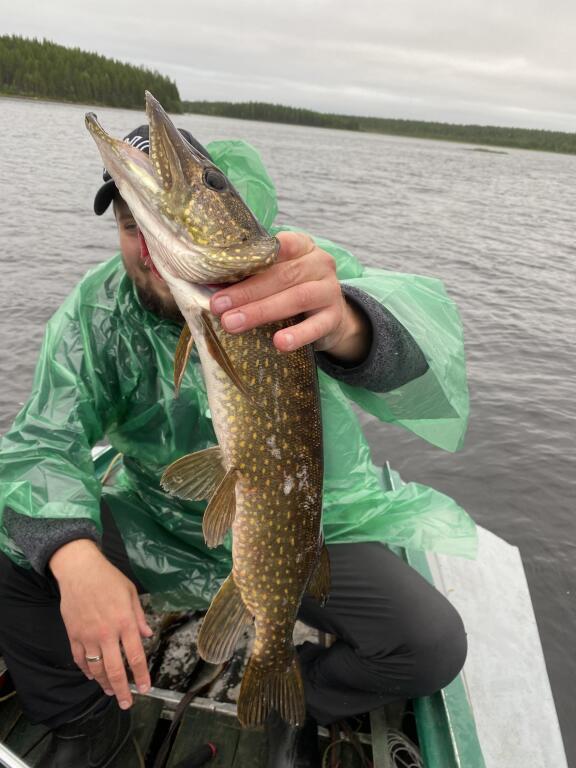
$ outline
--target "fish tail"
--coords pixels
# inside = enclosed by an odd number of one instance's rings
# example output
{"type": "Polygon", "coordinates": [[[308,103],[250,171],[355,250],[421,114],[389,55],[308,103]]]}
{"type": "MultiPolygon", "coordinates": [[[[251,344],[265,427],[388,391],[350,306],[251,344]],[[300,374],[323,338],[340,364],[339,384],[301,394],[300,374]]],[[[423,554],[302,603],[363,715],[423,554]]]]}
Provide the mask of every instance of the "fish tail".
{"type": "Polygon", "coordinates": [[[305,702],[303,682],[296,654],[292,652],[286,667],[280,671],[260,664],[253,656],[249,661],[243,677],[238,703],[238,717],[243,726],[251,727],[263,724],[272,710],[276,710],[282,719],[294,726],[303,725],[305,718],[305,702]]]}

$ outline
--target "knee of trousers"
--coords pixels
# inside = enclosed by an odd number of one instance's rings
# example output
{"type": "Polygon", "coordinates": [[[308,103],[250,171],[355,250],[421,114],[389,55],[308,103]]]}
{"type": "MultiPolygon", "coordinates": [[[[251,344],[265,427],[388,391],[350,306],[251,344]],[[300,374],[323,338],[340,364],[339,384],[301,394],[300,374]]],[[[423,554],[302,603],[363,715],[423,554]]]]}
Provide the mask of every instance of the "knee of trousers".
{"type": "Polygon", "coordinates": [[[430,695],[443,688],[455,679],[464,666],[467,654],[467,638],[464,626],[460,615],[454,610],[450,620],[444,623],[442,633],[431,633],[430,637],[425,637],[413,648],[415,668],[413,696],[419,696],[430,695]]]}
{"type": "Polygon", "coordinates": [[[362,662],[365,669],[369,669],[378,688],[385,692],[396,692],[404,697],[417,697],[430,695],[446,686],[456,677],[463,667],[467,653],[467,638],[461,616],[453,609],[442,617],[442,621],[432,626],[422,625],[405,636],[404,641],[391,652],[390,649],[364,656],[362,662]]]}

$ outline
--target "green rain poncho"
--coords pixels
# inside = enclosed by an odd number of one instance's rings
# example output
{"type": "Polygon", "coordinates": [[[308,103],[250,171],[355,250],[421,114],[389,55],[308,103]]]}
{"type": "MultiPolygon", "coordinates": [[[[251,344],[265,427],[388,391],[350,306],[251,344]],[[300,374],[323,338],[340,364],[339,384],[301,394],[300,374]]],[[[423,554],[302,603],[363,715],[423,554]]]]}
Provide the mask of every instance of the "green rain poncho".
{"type": "MultiPolygon", "coordinates": [[[[173,357],[181,328],[144,310],[118,255],[89,272],[48,323],[30,398],[0,445],[0,512],[6,505],[24,515],[49,518],[90,518],[99,525],[100,496],[106,500],[121,530],[136,575],[165,607],[204,608],[230,569],[229,546],[208,551],[203,540],[201,522],[205,502],[184,502],[168,496],[159,488],[160,473],[176,458],[216,443],[198,357],[192,356],[177,400],[173,393],[173,357]],[[125,458],[113,487],[101,488],[92,464],[91,447],[106,438],[125,458]]],[[[424,485],[398,482],[395,490],[387,490],[381,470],[372,464],[370,453],[351,404],[355,403],[384,422],[397,423],[438,447],[454,452],[461,446],[467,422],[468,404],[461,322],[456,309],[439,280],[363,267],[350,253],[325,239],[316,242],[336,259],[339,279],[363,290],[382,303],[413,336],[430,364],[427,373],[392,392],[379,394],[341,384],[320,372],[325,451],[324,532],[329,543],[371,540],[472,556],[475,546],[474,524],[452,499],[424,485]]],[[[281,229],[271,226],[277,211],[275,190],[256,152],[244,142],[213,142],[208,150],[265,227],[275,234],[281,229]]],[[[4,528],[0,528],[0,546],[17,564],[28,564],[4,528]]]]}

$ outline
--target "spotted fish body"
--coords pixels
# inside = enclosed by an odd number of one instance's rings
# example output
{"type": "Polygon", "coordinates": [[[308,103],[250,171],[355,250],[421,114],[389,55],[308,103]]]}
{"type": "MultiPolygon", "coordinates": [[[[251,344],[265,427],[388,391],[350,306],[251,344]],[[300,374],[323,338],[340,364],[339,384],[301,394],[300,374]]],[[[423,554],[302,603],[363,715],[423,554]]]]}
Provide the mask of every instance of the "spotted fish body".
{"type": "Polygon", "coordinates": [[[150,131],[150,159],[108,136],[91,116],[86,121],[108,168],[142,231],[154,265],[169,285],[187,323],[176,352],[175,377],[177,389],[194,340],[201,361],[218,446],[180,458],[163,473],[162,484],[170,493],[189,499],[209,499],[202,525],[208,546],[218,546],[232,529],[233,570],[211,603],[200,632],[198,647],[203,658],[217,664],[230,658],[245,627],[255,621],[255,643],[239,692],[238,717],[245,726],[262,724],[272,709],[296,726],[305,718],[304,691],[291,637],[304,592],[324,600],[329,589],[329,563],[321,532],[322,486],[322,436],[319,395],[313,351],[308,347],[283,355],[272,344],[273,333],[294,321],[266,325],[240,335],[227,334],[209,310],[210,283],[232,282],[268,266],[275,258],[279,245],[259,225],[222,173],[185,143],[154,98],[146,94],[150,131]]]}
{"type": "MultiPolygon", "coordinates": [[[[271,703],[280,711],[283,702],[273,700],[282,686],[276,685],[295,664],[292,634],[301,599],[319,562],[321,542],[322,468],[322,439],[318,388],[313,353],[309,346],[285,356],[276,350],[270,339],[281,324],[264,326],[235,337],[223,331],[217,318],[211,318],[214,330],[251,396],[249,400],[241,393],[211,355],[209,345],[200,340],[201,328],[193,328],[207,386],[210,407],[225,469],[236,473],[234,518],[232,526],[233,580],[249,617],[255,619],[255,640],[249,668],[258,677],[269,673],[271,691],[265,696],[252,698],[244,696],[250,675],[244,678],[239,701],[239,714],[244,723],[255,724],[263,721],[271,703]]],[[[230,648],[221,625],[211,636],[209,618],[199,640],[199,650],[206,659],[217,662],[229,656],[230,648]]],[[[304,718],[302,686],[298,680],[297,690],[301,700],[289,703],[285,717],[299,722],[304,718]]]]}

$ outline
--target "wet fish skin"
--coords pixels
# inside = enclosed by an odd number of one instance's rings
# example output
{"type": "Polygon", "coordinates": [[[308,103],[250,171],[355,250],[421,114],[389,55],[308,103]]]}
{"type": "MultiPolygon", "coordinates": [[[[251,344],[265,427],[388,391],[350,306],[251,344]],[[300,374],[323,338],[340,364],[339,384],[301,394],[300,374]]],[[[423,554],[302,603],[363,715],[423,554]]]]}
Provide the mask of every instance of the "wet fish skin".
{"type": "MultiPolygon", "coordinates": [[[[210,358],[205,362],[201,347],[199,353],[203,362],[214,424],[226,468],[237,470],[235,517],[232,525],[233,579],[247,613],[255,618],[255,640],[251,658],[242,685],[238,706],[240,719],[246,724],[260,724],[267,715],[266,701],[259,695],[250,696],[250,678],[257,678],[256,687],[270,689],[267,696],[270,700],[280,696],[283,678],[296,665],[292,636],[300,602],[318,562],[321,544],[322,468],[322,437],[317,377],[312,349],[308,346],[285,356],[278,352],[271,341],[274,332],[289,323],[266,325],[236,337],[223,331],[217,318],[212,318],[215,332],[253,396],[256,407],[242,395],[219,366],[210,358]]],[[[199,651],[208,661],[219,662],[229,655],[229,648],[221,649],[223,626],[217,626],[212,634],[208,621],[199,639],[199,651]]],[[[304,719],[303,691],[299,679],[296,685],[301,700],[285,706],[278,697],[274,707],[296,723],[304,719]]]]}
{"type": "MultiPolygon", "coordinates": [[[[317,377],[312,348],[306,347],[285,355],[278,352],[271,341],[275,331],[292,324],[292,320],[271,324],[237,335],[228,334],[209,310],[209,297],[214,288],[204,284],[236,281],[268,266],[275,259],[279,243],[264,231],[220,171],[184,141],[158,103],[147,93],[147,109],[150,126],[150,158],[107,135],[92,116],[86,122],[100,149],[105,163],[143,232],[153,263],[168,284],[186,320],[199,353],[219,447],[186,456],[168,467],[161,482],[168,491],[186,499],[210,498],[202,523],[208,546],[217,546],[231,526],[233,535],[233,570],[210,605],[199,638],[199,651],[206,660],[219,664],[229,658],[243,629],[254,620],[256,636],[252,655],[243,679],[238,706],[239,719],[246,725],[262,724],[272,708],[295,725],[303,722],[305,711],[304,692],[292,641],[293,626],[305,590],[322,599],[328,593],[329,565],[321,534],[322,482],[322,435],[317,377]]],[[[192,343],[185,330],[176,355],[175,383],[178,388],[192,343]]]]}

